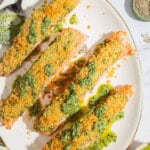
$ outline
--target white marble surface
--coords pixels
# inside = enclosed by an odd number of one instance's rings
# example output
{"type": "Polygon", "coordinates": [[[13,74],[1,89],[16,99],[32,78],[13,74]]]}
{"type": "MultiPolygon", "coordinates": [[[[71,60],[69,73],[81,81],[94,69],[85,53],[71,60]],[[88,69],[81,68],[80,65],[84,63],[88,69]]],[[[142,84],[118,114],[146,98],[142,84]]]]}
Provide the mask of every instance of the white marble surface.
{"type": "Polygon", "coordinates": [[[132,11],[132,0],[109,0],[113,5],[120,13],[126,22],[134,38],[135,42],[137,46],[141,61],[142,65],[143,72],[144,88],[143,110],[142,116],[139,128],[133,143],[131,146],[130,150],[134,150],[137,145],[144,142],[150,142],[150,22],[143,22],[137,19],[133,12],[132,11]],[[145,42],[143,37],[142,36],[143,34],[149,36],[149,41],[145,42]]]}

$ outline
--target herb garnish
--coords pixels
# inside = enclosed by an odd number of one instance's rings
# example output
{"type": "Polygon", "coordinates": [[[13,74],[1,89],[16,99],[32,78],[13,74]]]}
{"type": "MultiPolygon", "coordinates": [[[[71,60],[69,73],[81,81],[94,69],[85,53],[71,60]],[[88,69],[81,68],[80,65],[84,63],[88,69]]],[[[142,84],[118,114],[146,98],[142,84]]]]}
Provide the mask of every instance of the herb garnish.
{"type": "Polygon", "coordinates": [[[73,14],[69,20],[70,24],[78,24],[79,22],[78,18],[76,14],[73,14]]]}
{"type": "Polygon", "coordinates": [[[31,87],[33,91],[32,92],[34,99],[35,97],[34,98],[35,94],[34,89],[36,85],[36,81],[33,75],[32,74],[28,72],[24,77],[23,80],[20,92],[20,97],[22,98],[26,96],[27,91],[29,87],[31,87]]]}
{"type": "Polygon", "coordinates": [[[94,62],[90,62],[88,65],[89,72],[88,77],[80,80],[79,83],[81,86],[88,86],[92,84],[92,78],[94,74],[96,71],[96,66],[94,62]]]}
{"type": "Polygon", "coordinates": [[[81,131],[82,125],[79,123],[77,122],[73,124],[72,129],[72,138],[75,139],[79,137],[81,133],[81,131]]]}
{"type": "Polygon", "coordinates": [[[46,37],[46,32],[48,28],[49,26],[50,28],[51,21],[49,17],[47,16],[46,16],[43,21],[42,26],[42,32],[46,37]]]}
{"type": "Polygon", "coordinates": [[[62,142],[65,143],[69,140],[71,139],[71,131],[69,130],[65,130],[64,132],[63,130],[63,135],[61,139],[62,142]]]}
{"type": "Polygon", "coordinates": [[[101,85],[100,85],[95,95],[90,98],[89,101],[89,105],[93,105],[100,99],[109,95],[110,91],[112,88],[112,86],[108,84],[103,84],[101,85]]]}
{"type": "Polygon", "coordinates": [[[51,64],[47,64],[44,69],[45,73],[47,76],[51,76],[52,74],[52,65],[51,64]]]}
{"type": "Polygon", "coordinates": [[[69,90],[69,94],[66,99],[66,101],[62,106],[62,110],[64,113],[69,115],[70,116],[74,114],[78,111],[80,110],[80,106],[78,102],[78,98],[75,91],[75,86],[76,88],[75,84],[70,84],[72,85],[68,88],[69,90]]]}
{"type": "Polygon", "coordinates": [[[34,19],[32,19],[32,22],[29,30],[29,34],[27,38],[28,42],[32,44],[35,44],[37,41],[37,33],[35,29],[36,27],[36,20],[34,19]]]}

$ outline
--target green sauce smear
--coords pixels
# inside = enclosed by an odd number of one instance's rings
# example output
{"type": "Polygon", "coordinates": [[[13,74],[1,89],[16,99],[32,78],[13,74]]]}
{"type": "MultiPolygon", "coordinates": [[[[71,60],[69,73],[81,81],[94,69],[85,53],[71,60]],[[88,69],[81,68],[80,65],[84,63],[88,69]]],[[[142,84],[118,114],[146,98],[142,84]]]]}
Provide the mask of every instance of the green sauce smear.
{"type": "Polygon", "coordinates": [[[37,96],[37,95],[34,91],[34,89],[36,85],[36,81],[34,77],[31,73],[27,73],[24,77],[21,88],[20,92],[20,96],[21,98],[25,97],[29,87],[33,88],[32,89],[32,94],[34,100],[37,96]]]}
{"type": "Polygon", "coordinates": [[[97,101],[103,97],[107,96],[110,92],[110,91],[112,88],[112,86],[108,84],[104,84],[100,85],[95,95],[89,98],[89,105],[94,105],[97,101]]]}
{"type": "Polygon", "coordinates": [[[95,115],[97,116],[99,121],[96,123],[95,123],[93,127],[94,131],[96,131],[100,133],[103,133],[107,128],[109,124],[107,121],[104,121],[105,111],[106,113],[107,108],[103,106],[101,106],[97,108],[94,110],[95,115]]]}
{"type": "Polygon", "coordinates": [[[74,114],[75,113],[80,110],[80,105],[79,107],[78,99],[76,93],[70,93],[68,97],[67,98],[66,102],[62,105],[62,109],[64,113],[69,115],[70,116],[74,114]]]}
{"type": "Polygon", "coordinates": [[[62,142],[65,143],[69,140],[71,139],[71,130],[65,130],[64,132],[63,130],[63,135],[61,139],[62,142]]]}
{"type": "Polygon", "coordinates": [[[124,118],[124,113],[125,112],[121,111],[119,113],[114,116],[115,117],[111,119],[113,119],[113,122],[115,122],[123,118],[124,118]]]}
{"type": "Polygon", "coordinates": [[[81,133],[82,124],[81,126],[81,124],[77,122],[78,123],[74,123],[72,127],[72,138],[75,139],[79,137],[81,133]]]}
{"type": "Polygon", "coordinates": [[[62,106],[62,111],[66,114],[70,116],[74,114],[80,110],[80,106],[78,102],[78,98],[76,94],[75,89],[76,88],[75,84],[72,84],[69,88],[69,92],[70,92],[66,99],[66,101],[62,106]]]}
{"type": "Polygon", "coordinates": [[[64,150],[70,150],[72,145],[70,143],[69,145],[65,146],[64,150]]]}
{"type": "Polygon", "coordinates": [[[51,31],[52,33],[56,33],[62,31],[64,27],[64,24],[65,23],[61,22],[59,23],[55,26],[53,26],[51,27],[51,31]]]}
{"type": "Polygon", "coordinates": [[[78,24],[79,22],[77,15],[78,14],[73,14],[69,20],[70,24],[78,24]]]}
{"type": "Polygon", "coordinates": [[[91,145],[87,150],[102,150],[110,144],[110,143],[115,142],[116,142],[117,138],[117,136],[114,132],[110,131],[109,131],[104,138],[98,140],[91,145]]]}
{"type": "Polygon", "coordinates": [[[101,106],[95,109],[95,114],[98,118],[100,122],[101,120],[105,118],[104,117],[106,111],[106,107],[102,106],[101,106]]]}
{"type": "Polygon", "coordinates": [[[72,11],[73,8],[70,6],[66,6],[65,8],[68,12],[72,11]]]}
{"type": "Polygon", "coordinates": [[[51,21],[49,17],[47,16],[46,16],[43,21],[42,26],[42,32],[46,37],[46,32],[49,27],[50,27],[51,23],[51,21]]]}
{"type": "Polygon", "coordinates": [[[104,121],[100,121],[94,124],[94,131],[96,131],[100,133],[103,133],[108,126],[108,122],[104,121]]]}
{"type": "Polygon", "coordinates": [[[29,31],[30,29],[29,34],[27,38],[28,42],[32,44],[35,44],[37,41],[37,33],[35,29],[36,25],[36,20],[34,19],[32,19],[32,21],[29,31]]]}
{"type": "Polygon", "coordinates": [[[88,86],[92,85],[92,78],[94,74],[96,71],[96,66],[94,62],[92,62],[88,64],[89,73],[87,78],[81,79],[79,82],[80,85],[83,86],[88,86]]]}
{"type": "Polygon", "coordinates": [[[80,136],[81,134],[82,125],[78,122],[75,122],[75,124],[74,122],[71,128],[71,129],[63,131],[63,134],[61,140],[64,144],[65,143],[70,140],[74,140],[80,136]]]}
{"type": "Polygon", "coordinates": [[[52,75],[52,68],[53,68],[51,64],[47,64],[45,67],[44,72],[45,70],[45,73],[48,77],[52,75]]]}

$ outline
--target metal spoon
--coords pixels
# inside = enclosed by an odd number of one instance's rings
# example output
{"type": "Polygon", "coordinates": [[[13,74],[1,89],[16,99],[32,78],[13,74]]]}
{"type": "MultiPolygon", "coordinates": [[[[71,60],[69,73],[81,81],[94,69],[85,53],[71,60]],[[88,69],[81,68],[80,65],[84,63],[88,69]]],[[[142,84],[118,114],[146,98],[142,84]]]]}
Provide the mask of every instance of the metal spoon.
{"type": "Polygon", "coordinates": [[[12,12],[20,14],[18,15],[26,16],[26,15],[23,9],[22,8],[22,0],[17,0],[16,3],[8,5],[9,6],[4,7],[1,11],[10,10],[12,12]]]}

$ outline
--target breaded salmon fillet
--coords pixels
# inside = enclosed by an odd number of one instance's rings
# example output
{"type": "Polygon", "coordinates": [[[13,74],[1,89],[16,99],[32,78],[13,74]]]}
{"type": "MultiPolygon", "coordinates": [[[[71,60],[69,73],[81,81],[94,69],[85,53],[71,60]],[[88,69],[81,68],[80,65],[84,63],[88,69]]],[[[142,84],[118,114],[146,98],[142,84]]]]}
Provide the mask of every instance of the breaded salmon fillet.
{"type": "Polygon", "coordinates": [[[2,105],[0,107],[0,118],[5,126],[8,128],[12,126],[13,122],[20,116],[22,115],[25,110],[25,109],[30,107],[34,104],[47,80],[51,80],[54,79],[50,77],[57,75],[56,76],[67,66],[71,59],[75,57],[82,48],[87,37],[80,32],[74,29],[70,28],[66,29],[64,29],[62,33],[60,33],[52,43],[43,53],[36,61],[29,70],[20,80],[16,82],[17,84],[16,86],[8,97],[2,101],[2,105]]]}
{"type": "Polygon", "coordinates": [[[123,118],[123,110],[132,94],[133,93],[132,88],[130,85],[126,85],[119,88],[113,88],[108,95],[104,98],[98,100],[97,104],[90,108],[89,109],[86,114],[82,115],[77,119],[71,122],[68,122],[59,130],[57,135],[53,138],[51,140],[49,143],[47,143],[43,150],[67,150],[65,149],[74,150],[92,150],[94,149],[101,150],[106,146],[112,142],[116,140],[116,139],[115,135],[111,134],[108,132],[113,123],[122,118],[123,118]],[[110,141],[106,141],[107,138],[110,141]]]}
{"type": "Polygon", "coordinates": [[[92,55],[90,55],[90,57],[86,65],[80,69],[79,73],[75,74],[74,80],[65,88],[64,87],[64,91],[59,94],[53,99],[51,104],[47,106],[43,112],[36,120],[35,125],[35,129],[40,132],[48,135],[55,131],[64,121],[76,113],[82,108],[85,95],[87,92],[92,90],[99,79],[107,69],[124,56],[132,53],[131,47],[130,46],[126,39],[127,38],[125,33],[123,32],[118,32],[113,34],[101,44],[98,44],[94,50],[92,55]]]}
{"type": "Polygon", "coordinates": [[[38,9],[34,11],[30,18],[27,18],[20,32],[13,42],[9,49],[6,52],[0,61],[0,76],[7,76],[23,63],[24,60],[30,55],[37,45],[38,45],[48,37],[59,31],[60,26],[59,24],[69,12],[75,8],[80,1],[81,0],[53,0],[53,2],[47,2],[42,6],[38,9]]]}

